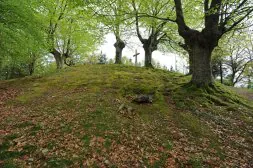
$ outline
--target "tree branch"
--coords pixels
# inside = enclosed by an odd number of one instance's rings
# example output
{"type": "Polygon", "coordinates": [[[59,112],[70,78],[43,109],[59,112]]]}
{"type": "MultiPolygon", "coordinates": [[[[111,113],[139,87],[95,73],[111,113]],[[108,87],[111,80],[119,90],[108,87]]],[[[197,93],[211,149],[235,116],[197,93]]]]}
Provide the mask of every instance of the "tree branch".
{"type": "Polygon", "coordinates": [[[174,0],[175,5],[176,9],[176,22],[178,26],[178,30],[179,34],[183,37],[186,37],[187,34],[190,29],[186,24],[184,18],[184,16],[182,6],[181,0],[174,0]]]}
{"type": "Polygon", "coordinates": [[[134,9],[135,13],[135,18],[136,22],[135,20],[136,24],[136,29],[137,35],[139,39],[143,44],[144,42],[144,40],[140,33],[139,26],[139,19],[138,12],[136,8],[136,5],[134,0],[132,0],[132,5],[134,9]]]}

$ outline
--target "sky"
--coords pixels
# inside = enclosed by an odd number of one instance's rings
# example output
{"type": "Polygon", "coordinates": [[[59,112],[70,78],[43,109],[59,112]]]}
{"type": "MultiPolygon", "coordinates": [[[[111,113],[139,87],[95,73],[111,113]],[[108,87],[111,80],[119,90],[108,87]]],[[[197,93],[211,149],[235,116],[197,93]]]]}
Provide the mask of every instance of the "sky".
{"type": "MultiPolygon", "coordinates": [[[[175,71],[175,67],[177,67],[178,68],[176,69],[182,73],[187,73],[186,70],[187,63],[186,60],[174,54],[170,53],[166,53],[159,51],[154,51],[152,56],[155,61],[160,63],[163,68],[164,64],[169,70],[172,66],[175,71]]],[[[141,54],[139,55],[138,56],[138,62],[142,62],[144,59],[144,51],[140,42],[137,37],[129,37],[129,39],[127,39],[127,44],[123,51],[123,56],[125,56],[134,61],[134,59],[133,55],[135,54],[135,49],[139,53],[141,54]]],[[[105,37],[105,41],[103,45],[99,48],[99,52],[101,52],[106,55],[108,59],[113,58],[114,60],[115,56],[115,49],[114,44],[116,40],[113,34],[107,34],[105,37]]]]}

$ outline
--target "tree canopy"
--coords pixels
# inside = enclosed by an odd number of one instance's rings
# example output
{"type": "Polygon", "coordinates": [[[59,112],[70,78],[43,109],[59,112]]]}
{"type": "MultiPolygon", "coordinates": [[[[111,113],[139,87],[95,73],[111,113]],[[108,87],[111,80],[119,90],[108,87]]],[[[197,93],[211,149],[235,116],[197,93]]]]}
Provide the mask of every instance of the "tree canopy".
{"type": "Polygon", "coordinates": [[[115,63],[122,64],[123,50],[127,45],[129,37],[136,36],[143,46],[145,53],[144,67],[152,67],[152,52],[161,49],[166,52],[179,53],[184,56],[187,51],[189,63],[189,70],[192,77],[191,83],[200,86],[212,85],[214,81],[213,76],[222,76],[218,71],[217,66],[223,64],[220,60],[227,59],[224,63],[228,66],[228,57],[235,61],[234,53],[237,46],[242,46],[245,48],[241,55],[243,60],[247,59],[245,66],[236,72],[232,81],[236,82],[241,81],[241,76],[247,76],[245,72],[250,72],[251,56],[250,41],[252,37],[244,38],[240,32],[248,32],[252,31],[252,17],[253,9],[251,0],[240,0],[236,1],[224,0],[199,0],[195,1],[185,0],[164,0],[160,1],[152,0],[123,0],[87,1],[77,0],[73,1],[67,0],[42,0],[38,1],[26,0],[21,2],[17,0],[0,0],[1,11],[0,24],[1,37],[0,64],[2,78],[11,78],[12,74],[24,75],[33,74],[37,66],[43,67],[48,62],[56,62],[57,69],[61,69],[65,66],[71,66],[85,61],[87,56],[90,57],[102,42],[105,34],[112,33],[117,41],[114,45],[115,49],[115,63]],[[216,60],[216,68],[211,60],[216,60]],[[242,39],[240,45],[237,43],[238,39],[242,39]]]}

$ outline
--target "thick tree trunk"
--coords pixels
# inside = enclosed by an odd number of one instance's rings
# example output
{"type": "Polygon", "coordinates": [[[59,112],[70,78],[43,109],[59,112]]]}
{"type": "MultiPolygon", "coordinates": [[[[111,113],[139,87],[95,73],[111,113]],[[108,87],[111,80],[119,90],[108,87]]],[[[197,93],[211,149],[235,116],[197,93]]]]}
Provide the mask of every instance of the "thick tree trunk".
{"type": "Polygon", "coordinates": [[[220,81],[223,85],[223,73],[222,62],[220,60],[219,64],[220,72],[220,81]]]}
{"type": "Polygon", "coordinates": [[[145,57],[145,67],[149,68],[153,68],[152,61],[152,51],[151,47],[147,46],[149,47],[145,47],[144,45],[145,57]]]}
{"type": "Polygon", "coordinates": [[[192,51],[188,51],[189,57],[189,75],[192,75],[193,73],[193,64],[192,66],[193,62],[192,63],[193,59],[192,57],[193,57],[192,51]]]}
{"type": "Polygon", "coordinates": [[[61,53],[55,49],[54,48],[52,52],[51,52],[53,55],[55,59],[57,67],[57,69],[62,69],[64,64],[64,60],[61,53]]]}
{"type": "Polygon", "coordinates": [[[34,72],[35,68],[35,64],[36,63],[32,62],[28,65],[29,71],[29,75],[32,76],[34,72]]]}
{"type": "Polygon", "coordinates": [[[56,61],[57,69],[62,69],[64,64],[64,62],[61,56],[57,55],[54,56],[56,61]]]}
{"type": "Polygon", "coordinates": [[[233,81],[235,81],[235,77],[236,73],[233,69],[232,71],[231,77],[230,81],[232,86],[234,87],[235,86],[235,82],[233,81]]]}
{"type": "Polygon", "coordinates": [[[114,45],[115,49],[116,49],[115,64],[121,64],[122,62],[122,54],[124,47],[125,49],[125,44],[122,40],[118,39],[114,45]]]}
{"type": "Polygon", "coordinates": [[[211,57],[212,49],[211,51],[208,47],[204,47],[202,44],[196,43],[191,47],[192,57],[192,71],[193,69],[192,76],[192,81],[191,79],[192,84],[194,84],[199,87],[208,86],[213,84],[213,80],[211,66],[211,57]]]}
{"type": "Polygon", "coordinates": [[[251,87],[252,83],[251,80],[251,76],[248,76],[248,84],[247,88],[250,89],[251,89],[252,85],[251,87]]]}

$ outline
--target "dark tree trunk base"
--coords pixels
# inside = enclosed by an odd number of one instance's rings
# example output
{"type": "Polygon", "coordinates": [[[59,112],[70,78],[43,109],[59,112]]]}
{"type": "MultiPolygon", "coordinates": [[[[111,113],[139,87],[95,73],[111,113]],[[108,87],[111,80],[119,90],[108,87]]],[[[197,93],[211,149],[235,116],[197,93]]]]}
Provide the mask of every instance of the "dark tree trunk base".
{"type": "Polygon", "coordinates": [[[154,68],[152,64],[152,49],[148,44],[148,47],[144,46],[145,56],[145,67],[148,68],[154,68]]]}
{"type": "Polygon", "coordinates": [[[191,52],[190,52],[192,59],[192,77],[191,82],[197,86],[198,87],[203,87],[208,86],[213,84],[214,82],[212,75],[211,62],[211,56],[212,50],[205,46],[199,42],[195,42],[197,43],[191,45],[191,52]]]}
{"type": "Polygon", "coordinates": [[[114,46],[116,50],[115,63],[116,64],[122,64],[122,54],[124,47],[125,49],[125,44],[121,39],[117,39],[116,44],[115,42],[114,46]]]}
{"type": "Polygon", "coordinates": [[[53,54],[54,57],[56,62],[57,69],[62,69],[64,64],[64,59],[61,53],[55,49],[52,49],[54,50],[50,53],[53,54]]]}

